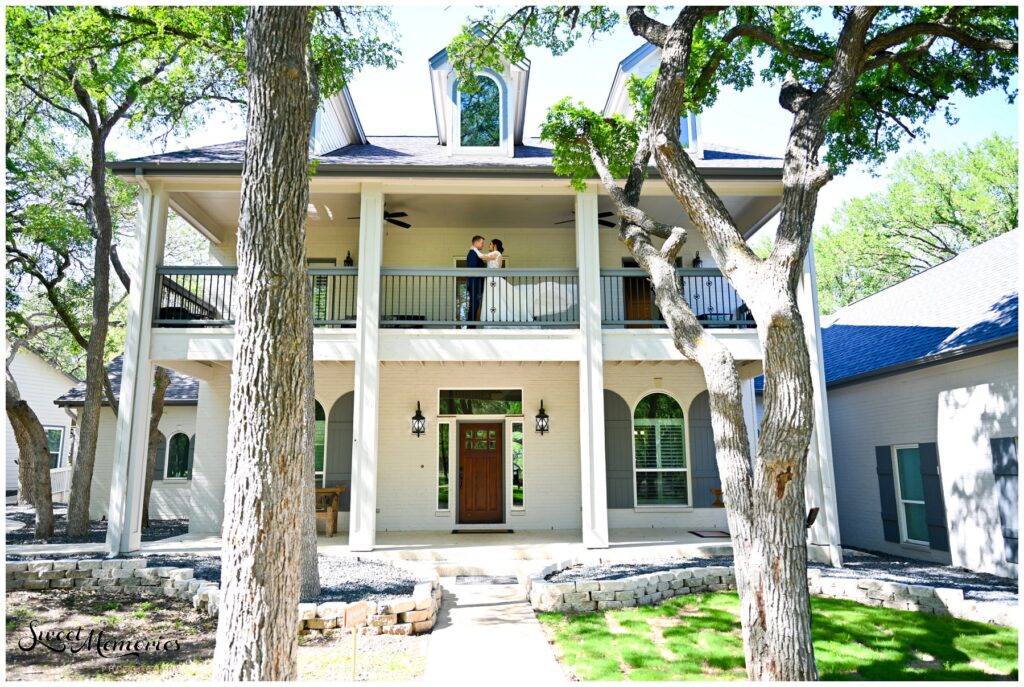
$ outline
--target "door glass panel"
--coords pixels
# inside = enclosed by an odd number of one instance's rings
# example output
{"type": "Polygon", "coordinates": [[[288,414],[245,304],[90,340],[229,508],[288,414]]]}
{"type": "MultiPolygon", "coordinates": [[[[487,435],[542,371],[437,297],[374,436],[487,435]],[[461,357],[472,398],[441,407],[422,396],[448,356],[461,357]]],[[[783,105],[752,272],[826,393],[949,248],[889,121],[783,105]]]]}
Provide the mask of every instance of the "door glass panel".
{"type": "Polygon", "coordinates": [[[438,510],[449,510],[449,440],[450,426],[447,424],[438,424],[438,431],[437,495],[437,504],[436,506],[438,510]]]}
{"type": "Polygon", "coordinates": [[[473,448],[476,450],[487,450],[487,441],[485,440],[475,441],[473,448]]]}
{"type": "Polygon", "coordinates": [[[495,450],[496,446],[496,442],[492,440],[488,442],[488,446],[489,450],[495,450]]]}
{"type": "Polygon", "coordinates": [[[490,430],[488,434],[488,437],[491,439],[495,439],[496,435],[496,434],[495,430],[490,430]]]}
{"type": "Polygon", "coordinates": [[[924,501],[924,490],[920,467],[920,456],[918,447],[897,448],[897,458],[901,495],[904,500],[915,501],[924,501]]]}
{"type": "Polygon", "coordinates": [[[523,440],[524,436],[523,427],[523,423],[512,423],[512,478],[513,508],[524,508],[524,461],[523,440]]]}
{"type": "Polygon", "coordinates": [[[476,437],[479,438],[484,438],[488,435],[486,435],[486,430],[477,430],[476,433],[476,437]]]}

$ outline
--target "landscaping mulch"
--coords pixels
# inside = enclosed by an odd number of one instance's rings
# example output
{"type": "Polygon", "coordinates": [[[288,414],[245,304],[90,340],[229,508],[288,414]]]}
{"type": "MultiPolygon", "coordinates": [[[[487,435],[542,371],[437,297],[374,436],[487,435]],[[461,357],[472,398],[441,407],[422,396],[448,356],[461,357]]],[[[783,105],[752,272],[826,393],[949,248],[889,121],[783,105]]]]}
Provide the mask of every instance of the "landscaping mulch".
{"type": "MultiPolygon", "coordinates": [[[[943,587],[963,590],[966,599],[1016,605],[1018,601],[1018,586],[1016,580],[944,565],[885,555],[844,549],[844,568],[835,568],[817,563],[809,563],[810,568],[820,569],[824,577],[869,579],[931,587],[943,587]]],[[[711,558],[658,558],[610,562],[597,565],[576,566],[548,575],[547,580],[553,582],[567,582],[581,580],[612,580],[655,572],[660,572],[682,568],[733,565],[733,557],[715,557],[711,558]]]]}
{"type": "MultiPolygon", "coordinates": [[[[319,555],[318,560],[321,588],[321,593],[316,602],[341,601],[376,600],[398,596],[411,595],[416,583],[422,581],[415,574],[385,562],[319,555]]],[[[221,577],[221,560],[219,556],[184,554],[172,555],[119,556],[115,558],[146,558],[149,567],[173,567],[194,568],[196,579],[220,583],[221,577]]],[[[31,556],[7,555],[7,561],[47,559],[98,559],[101,554],[90,554],[31,556]]]]}
{"type": "MultiPolygon", "coordinates": [[[[66,506],[54,506],[54,536],[47,540],[36,538],[34,530],[35,526],[35,510],[30,506],[6,505],[6,518],[24,524],[22,528],[6,532],[6,545],[41,544],[102,543],[106,541],[107,524],[105,520],[90,521],[88,534],[81,537],[69,537],[66,533],[66,506]]],[[[188,534],[188,519],[172,519],[170,520],[151,520],[149,528],[142,530],[142,541],[153,541],[188,534]]]]}

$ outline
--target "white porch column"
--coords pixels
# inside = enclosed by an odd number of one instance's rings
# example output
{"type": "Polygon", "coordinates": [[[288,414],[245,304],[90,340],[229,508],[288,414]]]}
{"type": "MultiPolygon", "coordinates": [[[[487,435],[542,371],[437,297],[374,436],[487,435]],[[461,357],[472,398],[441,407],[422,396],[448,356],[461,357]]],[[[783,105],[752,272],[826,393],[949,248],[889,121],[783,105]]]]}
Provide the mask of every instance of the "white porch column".
{"type": "Polygon", "coordinates": [[[758,438],[758,428],[756,408],[756,394],[753,377],[743,378],[741,375],[741,389],[744,418],[748,434],[748,441],[750,449],[750,455],[755,456],[757,452],[758,438]]]}
{"type": "Polygon", "coordinates": [[[107,550],[112,554],[138,550],[141,540],[141,521],[154,369],[150,356],[150,345],[157,267],[162,263],[168,208],[167,192],[158,181],[141,187],[135,242],[135,259],[127,262],[132,287],[128,299],[129,308],[116,429],[108,511],[107,550]]]}
{"type": "Polygon", "coordinates": [[[819,511],[815,522],[808,532],[809,555],[812,559],[838,567],[842,565],[842,559],[828,410],[823,353],[821,345],[820,322],[812,242],[803,266],[803,273],[797,291],[798,305],[802,314],[809,353],[814,399],[814,423],[808,455],[808,466],[806,484],[807,508],[818,507],[819,511]]]}
{"type": "Polygon", "coordinates": [[[581,350],[579,368],[580,400],[580,436],[582,511],[582,538],[586,548],[607,548],[609,544],[606,477],[602,328],[601,317],[598,197],[595,189],[591,188],[576,195],[575,215],[581,350]]]}
{"type": "Polygon", "coordinates": [[[362,184],[360,208],[359,251],[356,315],[356,340],[357,350],[354,375],[354,395],[352,473],[349,531],[349,546],[352,551],[372,551],[375,543],[378,435],[378,415],[380,408],[379,373],[379,350],[380,272],[383,250],[383,215],[384,195],[380,184],[362,184]]]}

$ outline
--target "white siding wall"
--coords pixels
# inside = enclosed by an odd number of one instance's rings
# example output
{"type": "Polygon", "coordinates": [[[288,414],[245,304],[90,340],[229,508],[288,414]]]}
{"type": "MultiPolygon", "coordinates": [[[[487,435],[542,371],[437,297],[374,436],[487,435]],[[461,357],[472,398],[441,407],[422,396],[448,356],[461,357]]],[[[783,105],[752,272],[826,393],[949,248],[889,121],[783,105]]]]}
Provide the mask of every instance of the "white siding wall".
{"type": "MultiPolygon", "coordinates": [[[[21,348],[12,364],[12,371],[22,397],[37,415],[44,426],[59,427],[64,428],[63,465],[68,464],[67,454],[71,444],[70,428],[71,422],[64,409],[54,405],[54,400],[65,393],[77,383],[73,379],[55,369],[35,353],[21,348]]],[[[6,434],[6,459],[5,478],[7,490],[18,490],[18,467],[15,461],[18,457],[18,449],[12,426],[5,416],[6,434]]]]}
{"type": "MultiPolygon", "coordinates": [[[[1017,349],[1013,348],[828,391],[832,442],[842,543],[898,555],[946,563],[951,561],[950,554],[885,541],[882,528],[880,500],[874,446],[938,442],[939,397],[946,391],[983,384],[1012,382],[1016,389],[1017,369],[1017,349]]],[[[958,455],[940,445],[938,449],[940,468],[946,481],[946,472],[956,470],[952,463],[984,461],[984,457],[958,455]]],[[[968,497],[966,503],[947,493],[947,518],[964,510],[994,508],[994,503],[980,503],[968,497]]],[[[989,418],[984,425],[969,427],[986,446],[992,428],[1005,422],[1005,418],[989,418]]],[[[951,535],[951,547],[986,547],[984,542],[956,542],[951,535]]]]}
{"type": "MultiPolygon", "coordinates": [[[[90,519],[106,518],[109,499],[116,426],[116,418],[110,409],[105,407],[101,413],[90,499],[90,519]]],[[[174,481],[154,480],[151,497],[150,518],[157,519],[188,518],[192,480],[174,481]]],[[[173,433],[181,432],[191,436],[196,433],[196,406],[166,406],[159,427],[168,440],[173,433]]],[[[196,456],[202,443],[197,434],[196,456]]]]}
{"type": "Polygon", "coordinates": [[[189,511],[189,533],[220,533],[222,523],[226,467],[227,435],[230,389],[230,372],[220,369],[199,383],[199,403],[197,407],[196,440],[189,511]]]}
{"type": "MultiPolygon", "coordinates": [[[[389,363],[381,368],[380,453],[378,467],[377,530],[450,530],[456,525],[457,490],[452,490],[449,512],[436,512],[436,471],[438,391],[442,388],[521,388],[523,392],[525,510],[506,517],[508,525],[518,529],[580,529],[581,523],[578,366],[574,364],[539,364],[535,363],[417,365],[412,363],[401,366],[389,363]],[[427,419],[427,433],[419,439],[410,432],[410,421],[418,400],[427,419]],[[543,436],[534,431],[534,418],[542,400],[551,420],[551,431],[543,436]]],[[[509,460],[506,454],[505,489],[508,504],[509,460]]],[[[450,474],[458,475],[454,455],[450,474]]]]}
{"type": "MultiPolygon", "coordinates": [[[[654,392],[667,393],[679,402],[688,422],[690,405],[694,398],[706,389],[703,374],[699,366],[690,362],[640,363],[625,362],[620,364],[606,363],[604,370],[605,378],[605,388],[615,392],[623,398],[632,411],[643,397],[654,392]]],[[[614,528],[642,528],[659,527],[715,529],[723,529],[727,527],[725,508],[641,508],[637,509],[609,509],[609,527],[614,528]]],[[[688,457],[692,451],[691,433],[688,424],[686,433],[688,457]]]]}

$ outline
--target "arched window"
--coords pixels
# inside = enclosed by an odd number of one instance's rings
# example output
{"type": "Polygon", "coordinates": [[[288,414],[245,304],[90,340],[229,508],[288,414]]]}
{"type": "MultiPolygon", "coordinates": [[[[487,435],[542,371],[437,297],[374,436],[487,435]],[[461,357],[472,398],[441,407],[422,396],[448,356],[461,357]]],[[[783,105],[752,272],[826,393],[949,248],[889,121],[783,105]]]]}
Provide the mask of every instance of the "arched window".
{"type": "Polygon", "coordinates": [[[689,506],[688,489],[688,466],[686,452],[685,421],[681,407],[672,397],[662,393],[653,393],[643,398],[637,406],[633,415],[635,493],[637,506],[689,506]]]}
{"type": "Polygon", "coordinates": [[[501,138],[500,107],[500,90],[495,80],[486,76],[476,76],[478,88],[472,92],[459,91],[459,144],[464,147],[499,147],[501,138]]]}
{"type": "Polygon", "coordinates": [[[324,482],[325,448],[326,431],[327,425],[325,412],[321,404],[315,400],[315,425],[314,436],[315,442],[314,446],[315,456],[315,477],[317,485],[323,486],[324,482]]]}
{"type": "Polygon", "coordinates": [[[190,443],[189,438],[186,434],[178,432],[172,435],[168,443],[165,478],[168,479],[189,479],[189,463],[190,443]]]}

